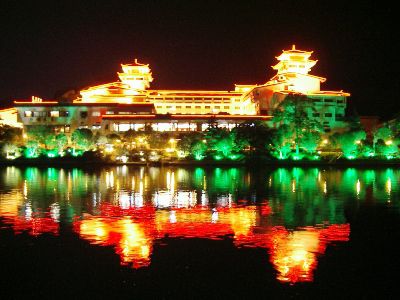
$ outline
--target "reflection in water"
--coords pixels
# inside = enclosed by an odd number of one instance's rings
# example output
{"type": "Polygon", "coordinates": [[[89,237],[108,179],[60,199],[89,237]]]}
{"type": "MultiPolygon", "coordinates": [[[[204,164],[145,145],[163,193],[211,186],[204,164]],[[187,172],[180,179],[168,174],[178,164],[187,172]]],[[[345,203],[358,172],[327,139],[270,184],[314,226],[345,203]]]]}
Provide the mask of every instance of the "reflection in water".
{"type": "Polygon", "coordinates": [[[323,255],[329,243],[345,242],[349,240],[350,228],[344,215],[344,204],[357,206],[360,201],[380,201],[385,204],[390,201],[393,206],[398,205],[400,170],[359,170],[352,168],[344,170],[322,170],[315,168],[306,169],[296,168],[288,169],[282,168],[252,172],[242,168],[160,168],[148,167],[130,168],[123,166],[91,172],[75,169],[68,170],[52,168],[45,169],[8,167],[0,170],[0,219],[4,227],[10,227],[17,233],[26,232],[35,236],[44,233],[58,235],[60,224],[71,224],[75,233],[92,244],[114,247],[123,265],[131,265],[134,269],[150,265],[153,245],[166,237],[175,238],[194,238],[219,239],[229,236],[236,247],[256,247],[264,249],[278,273],[278,281],[293,283],[313,280],[313,272],[317,266],[318,255],[323,255]]]}
{"type": "Polygon", "coordinates": [[[81,236],[95,244],[106,246],[114,246],[118,255],[120,256],[122,264],[132,264],[134,268],[137,268],[149,265],[152,242],[141,224],[135,222],[128,217],[118,218],[119,219],[111,218],[94,217],[75,222],[74,226],[81,236]]]}

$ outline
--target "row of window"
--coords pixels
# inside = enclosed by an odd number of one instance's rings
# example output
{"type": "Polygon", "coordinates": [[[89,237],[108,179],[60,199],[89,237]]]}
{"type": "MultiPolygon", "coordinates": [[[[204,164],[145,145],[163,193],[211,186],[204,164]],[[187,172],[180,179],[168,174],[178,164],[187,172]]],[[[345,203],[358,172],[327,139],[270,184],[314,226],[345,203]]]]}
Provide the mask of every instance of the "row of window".
{"type": "MultiPolygon", "coordinates": [[[[200,109],[203,107],[201,106],[169,106],[165,106],[166,109],[194,109],[200,109]]],[[[228,106],[223,106],[223,109],[229,110],[232,107],[228,106]]],[[[221,109],[221,106],[213,106],[212,108],[215,109],[221,109]]],[[[157,105],[156,107],[157,109],[161,109],[164,107],[160,105],[157,105]]],[[[211,107],[212,106],[204,106],[204,109],[211,109],[211,107]]],[[[241,108],[239,107],[235,107],[235,109],[239,110],[241,108]]]]}
{"type": "Polygon", "coordinates": [[[317,102],[330,103],[336,103],[340,104],[345,102],[344,101],[343,99],[327,99],[321,98],[319,99],[312,99],[313,102],[317,102]]]}
{"type": "Polygon", "coordinates": [[[205,101],[212,101],[210,100],[219,101],[229,101],[232,99],[228,98],[223,98],[217,97],[219,98],[214,97],[212,98],[206,97],[208,98],[200,97],[156,97],[150,99],[154,101],[165,100],[178,100],[183,101],[181,100],[188,101],[198,100],[205,101]]]}
{"type": "MultiPolygon", "coordinates": [[[[327,117],[331,117],[334,115],[331,113],[323,113],[325,114],[317,113],[313,113],[313,117],[320,117],[322,116],[327,117]]],[[[337,113],[335,114],[336,120],[340,120],[344,118],[344,115],[342,114],[337,113]]]]}
{"type": "Polygon", "coordinates": [[[68,117],[69,115],[69,111],[25,111],[24,114],[25,117],[68,117]]]}

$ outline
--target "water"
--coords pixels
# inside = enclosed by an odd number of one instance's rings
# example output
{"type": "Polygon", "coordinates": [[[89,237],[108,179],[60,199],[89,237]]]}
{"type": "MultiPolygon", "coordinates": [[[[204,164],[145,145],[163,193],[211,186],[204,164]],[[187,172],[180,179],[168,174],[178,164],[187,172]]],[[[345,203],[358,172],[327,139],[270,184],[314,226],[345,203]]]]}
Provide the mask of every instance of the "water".
{"type": "Polygon", "coordinates": [[[226,167],[222,168],[136,167],[120,166],[96,169],[28,168],[6,167],[0,168],[0,219],[2,294],[13,298],[35,294],[43,298],[53,298],[62,295],[77,298],[85,296],[123,298],[247,298],[251,297],[288,298],[373,298],[392,295],[396,282],[399,247],[395,244],[400,236],[399,196],[400,170],[388,168],[378,169],[269,168],[251,169],[226,167]]]}

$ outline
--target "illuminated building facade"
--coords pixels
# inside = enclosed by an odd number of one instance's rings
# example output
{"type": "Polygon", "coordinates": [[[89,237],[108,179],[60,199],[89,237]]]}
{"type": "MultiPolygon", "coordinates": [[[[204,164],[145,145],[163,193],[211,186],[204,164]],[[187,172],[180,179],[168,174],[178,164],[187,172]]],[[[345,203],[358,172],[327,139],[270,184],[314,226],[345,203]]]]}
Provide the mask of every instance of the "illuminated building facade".
{"type": "Polygon", "coordinates": [[[5,125],[14,127],[18,127],[18,128],[22,127],[22,125],[18,120],[18,114],[16,110],[17,109],[11,108],[6,108],[8,109],[4,109],[0,110],[0,125],[5,125]]]}
{"type": "Polygon", "coordinates": [[[249,91],[249,98],[260,104],[260,114],[272,114],[275,107],[290,93],[298,93],[306,96],[310,101],[308,108],[308,116],[322,123],[326,129],[337,129],[345,126],[344,121],[346,105],[346,99],[351,94],[341,91],[321,91],[320,85],[326,81],[326,78],[316,76],[309,74],[312,67],[318,62],[315,60],[311,60],[310,57],[313,52],[299,50],[293,45],[291,50],[283,50],[281,55],[276,57],[279,62],[271,68],[277,70],[277,74],[264,84],[256,86],[249,91]]]}
{"type": "Polygon", "coordinates": [[[346,102],[346,97],[350,95],[342,91],[320,91],[320,84],[327,79],[308,74],[317,61],[310,59],[312,52],[297,50],[294,45],[291,50],[286,50],[277,58],[279,62],[273,67],[278,73],[266,83],[261,85],[235,85],[234,91],[166,90],[150,90],[150,84],[153,80],[152,72],[148,64],[141,64],[137,60],[132,64],[121,64],[122,72],[118,72],[119,81],[91,87],[79,92],[81,97],[67,103],[55,101],[43,101],[39,98],[34,97],[31,101],[15,101],[19,119],[23,123],[25,130],[29,131],[30,126],[41,125],[51,126],[55,132],[71,132],[77,128],[87,128],[107,134],[114,132],[124,132],[129,130],[142,131],[149,129],[156,131],[204,131],[210,122],[217,123],[220,127],[233,128],[238,124],[247,121],[262,120],[267,121],[271,119],[273,111],[286,96],[291,93],[299,93],[306,96],[310,101],[309,116],[322,122],[327,129],[342,127],[346,102]]]}

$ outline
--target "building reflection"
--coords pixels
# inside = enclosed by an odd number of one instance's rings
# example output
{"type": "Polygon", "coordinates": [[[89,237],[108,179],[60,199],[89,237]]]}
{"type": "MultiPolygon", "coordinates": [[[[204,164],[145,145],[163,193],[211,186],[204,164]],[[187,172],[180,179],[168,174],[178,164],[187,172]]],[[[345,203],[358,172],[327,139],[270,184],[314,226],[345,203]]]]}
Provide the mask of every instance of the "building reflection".
{"type": "Polygon", "coordinates": [[[150,255],[154,243],[166,236],[170,238],[202,238],[218,240],[228,235],[232,236],[234,244],[238,247],[254,247],[265,248],[270,256],[270,260],[278,272],[278,280],[291,283],[313,281],[313,272],[316,268],[318,255],[324,254],[327,244],[334,242],[343,242],[348,240],[350,231],[349,224],[309,227],[289,231],[281,226],[260,226],[257,221],[261,216],[261,207],[251,206],[221,208],[212,210],[207,207],[175,208],[168,210],[155,210],[150,206],[146,210],[136,209],[125,211],[118,207],[105,206],[103,215],[99,216],[86,218],[75,222],[74,227],[81,237],[88,240],[94,244],[106,246],[114,246],[122,264],[129,264],[136,268],[150,265],[150,255]]]}
{"type": "Polygon", "coordinates": [[[0,215],[2,227],[10,227],[17,233],[26,232],[34,236],[45,234],[58,235],[62,223],[69,223],[80,237],[96,245],[113,247],[120,258],[121,264],[139,268],[150,265],[154,245],[165,238],[191,238],[218,239],[230,237],[236,247],[256,247],[264,249],[277,273],[277,280],[290,283],[311,281],[319,259],[329,244],[349,241],[350,227],[344,215],[344,198],[356,204],[362,201],[381,201],[375,199],[383,199],[395,206],[399,198],[400,170],[360,170],[352,168],[326,171],[315,168],[280,168],[258,173],[239,168],[188,169],[178,168],[129,168],[125,166],[101,170],[97,172],[87,172],[80,169],[32,168],[19,169],[14,167],[0,168],[0,215]]]}

